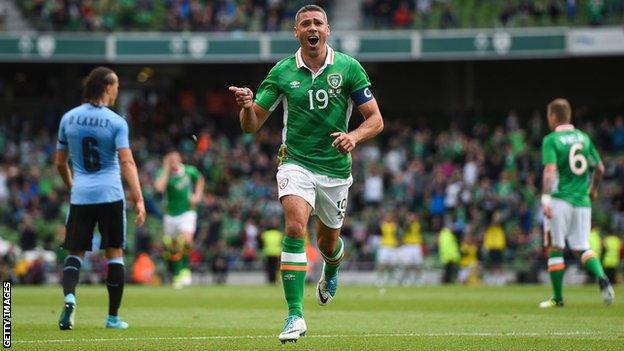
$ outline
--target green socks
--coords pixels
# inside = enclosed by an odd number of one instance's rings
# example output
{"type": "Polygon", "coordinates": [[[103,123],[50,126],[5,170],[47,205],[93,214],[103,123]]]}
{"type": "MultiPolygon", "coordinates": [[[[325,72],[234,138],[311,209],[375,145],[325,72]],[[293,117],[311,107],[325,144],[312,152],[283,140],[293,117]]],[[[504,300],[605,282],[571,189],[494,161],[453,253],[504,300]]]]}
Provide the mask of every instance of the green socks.
{"type": "Polygon", "coordinates": [[[283,247],[281,257],[281,275],[285,297],[288,304],[289,311],[289,315],[296,315],[303,318],[302,307],[307,266],[307,259],[305,251],[305,239],[296,239],[288,237],[284,237],[283,242],[283,247]]]}
{"type": "Polygon", "coordinates": [[[565,270],[565,265],[563,256],[563,252],[553,251],[549,254],[548,265],[548,269],[550,276],[554,293],[553,298],[558,301],[562,301],[563,299],[562,291],[563,285],[563,281],[565,270]]]}
{"type": "Polygon", "coordinates": [[[324,269],[324,273],[326,278],[331,278],[335,276],[339,270],[340,264],[344,256],[344,244],[342,238],[339,237],[337,246],[335,251],[330,256],[326,256],[322,251],[320,251],[323,258],[325,262],[324,269]]]}
{"type": "MultiPolygon", "coordinates": [[[[548,268],[553,288],[554,295],[553,298],[558,301],[562,301],[563,299],[562,291],[563,287],[563,280],[565,269],[565,265],[562,252],[554,251],[550,253],[548,261],[548,268]]],[[[600,262],[596,257],[596,254],[591,250],[585,250],[581,256],[581,264],[598,279],[604,278],[605,274],[600,262]]]]}
{"type": "Polygon", "coordinates": [[[581,261],[583,265],[587,270],[591,272],[596,279],[600,279],[605,277],[605,273],[601,264],[593,250],[585,250],[581,256],[581,261]]]}

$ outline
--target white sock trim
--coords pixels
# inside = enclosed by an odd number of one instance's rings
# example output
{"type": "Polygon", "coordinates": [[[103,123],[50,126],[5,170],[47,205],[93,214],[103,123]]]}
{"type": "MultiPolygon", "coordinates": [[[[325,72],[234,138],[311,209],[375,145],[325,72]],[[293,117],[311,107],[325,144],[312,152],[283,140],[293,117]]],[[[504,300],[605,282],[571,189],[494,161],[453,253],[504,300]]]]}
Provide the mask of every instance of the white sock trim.
{"type": "Polygon", "coordinates": [[[281,260],[282,262],[303,263],[307,263],[307,257],[305,253],[294,253],[282,252],[281,256],[281,260]]]}
{"type": "Polygon", "coordinates": [[[556,265],[559,264],[563,264],[564,262],[564,258],[562,257],[553,257],[548,259],[548,266],[556,265]]]}

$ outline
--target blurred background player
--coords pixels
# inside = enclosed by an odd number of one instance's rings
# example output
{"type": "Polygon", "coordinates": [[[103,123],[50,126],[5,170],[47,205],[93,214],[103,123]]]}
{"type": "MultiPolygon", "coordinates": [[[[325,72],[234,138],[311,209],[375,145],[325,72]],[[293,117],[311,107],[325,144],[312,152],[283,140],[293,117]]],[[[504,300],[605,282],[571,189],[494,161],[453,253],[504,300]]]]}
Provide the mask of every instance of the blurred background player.
{"type": "Polygon", "coordinates": [[[503,274],[502,267],[504,259],[504,254],[507,244],[505,233],[501,220],[501,216],[500,212],[494,212],[492,215],[492,220],[490,224],[487,228],[484,234],[483,248],[488,257],[488,281],[494,285],[503,285],[505,282],[505,278],[503,274]]]}
{"type": "Polygon", "coordinates": [[[399,249],[399,259],[403,272],[398,282],[404,285],[415,284],[420,283],[421,275],[420,277],[423,260],[423,256],[421,227],[420,220],[417,214],[412,212],[408,216],[403,233],[402,240],[402,245],[399,249]]]}
{"type": "Polygon", "coordinates": [[[280,257],[282,250],[282,245],[283,235],[279,228],[279,220],[276,218],[271,218],[269,222],[268,229],[261,234],[262,250],[265,257],[265,269],[267,276],[267,281],[271,284],[276,284],[277,280],[277,273],[279,269],[280,257]]]}
{"type": "Polygon", "coordinates": [[[442,283],[448,284],[449,283],[454,283],[457,277],[458,267],[461,257],[459,246],[456,235],[452,231],[448,223],[440,230],[438,237],[438,252],[440,261],[444,267],[444,272],[442,278],[442,283]]]}
{"type": "Polygon", "coordinates": [[[553,289],[553,297],[539,304],[540,308],[562,307],[564,303],[563,294],[563,280],[565,269],[563,254],[566,242],[571,250],[580,256],[582,265],[597,279],[603,296],[603,302],[608,305],[614,301],[614,291],[604,271],[599,259],[589,245],[589,236],[591,228],[591,201],[596,200],[599,187],[605,168],[597,151],[587,134],[575,128],[571,123],[571,107],[567,100],[559,98],[552,101],[547,107],[547,120],[552,132],[543,138],[542,145],[542,162],[544,166],[542,203],[544,214],[548,219],[548,236],[545,243],[549,251],[548,267],[553,289]],[[595,168],[590,176],[590,167],[595,168]]]}
{"type": "Polygon", "coordinates": [[[395,273],[399,259],[398,253],[399,249],[399,243],[398,239],[399,231],[399,226],[392,213],[390,212],[385,214],[379,227],[379,233],[381,234],[376,262],[377,268],[377,286],[389,285],[395,282],[395,273]]]}
{"type": "Polygon", "coordinates": [[[620,265],[622,244],[620,237],[614,233],[611,233],[604,238],[603,244],[604,248],[602,261],[605,272],[609,280],[613,285],[618,283],[617,275],[617,271],[620,265]]]}
{"type": "Polygon", "coordinates": [[[164,193],[166,212],[163,219],[164,231],[164,255],[171,273],[173,286],[177,288],[191,284],[191,274],[189,256],[192,246],[196,229],[197,219],[196,205],[201,201],[205,182],[203,177],[196,167],[184,164],[180,152],[172,151],[163,158],[163,164],[153,185],[157,192],[164,193]]]}
{"type": "Polygon", "coordinates": [[[97,67],[91,71],[84,83],[84,103],[68,112],[62,117],[59,128],[56,158],[55,162],[59,173],[65,185],[71,190],[70,209],[66,224],[66,235],[62,247],[70,252],[64,263],[62,282],[64,297],[64,307],[59,320],[59,326],[61,330],[73,329],[76,306],[76,287],[85,252],[92,249],[93,236],[96,222],[101,236],[101,247],[105,252],[108,262],[108,269],[106,281],[109,297],[109,311],[105,326],[109,328],[126,329],[129,325],[118,316],[124,285],[124,270],[123,249],[125,245],[126,224],[125,203],[120,171],[130,188],[131,198],[134,202],[137,215],[135,222],[140,227],[145,221],[145,208],[137,170],[129,143],[128,125],[125,119],[108,108],[115,104],[119,86],[117,74],[109,68],[97,67]],[[71,170],[68,163],[69,158],[73,164],[71,170]]]}
{"type": "Polygon", "coordinates": [[[302,304],[306,273],[305,234],[310,214],[317,214],[316,228],[317,242],[325,263],[316,293],[319,305],[327,305],[335,297],[338,281],[338,270],[344,255],[344,246],[340,234],[345,214],[349,188],[353,181],[351,174],[351,152],[358,143],[372,138],[383,130],[383,120],[376,101],[369,88],[370,84],[368,76],[358,61],[349,56],[335,51],[327,44],[330,28],[325,10],[315,5],[306,5],[296,13],[294,32],[301,46],[296,53],[277,63],[259,87],[255,103],[251,89],[232,86],[228,89],[234,93],[239,106],[241,127],[246,132],[256,132],[281,101],[284,106],[284,126],[279,154],[280,164],[277,175],[279,197],[285,213],[285,234],[281,264],[281,272],[285,295],[289,308],[289,315],[279,339],[283,342],[296,340],[308,330],[303,317],[302,304]],[[366,121],[348,133],[348,123],[354,103],[366,121]]]}
{"type": "Polygon", "coordinates": [[[460,268],[458,276],[458,281],[463,284],[474,285],[478,285],[480,281],[479,274],[479,261],[478,256],[479,248],[475,240],[472,227],[464,235],[460,247],[461,258],[459,264],[460,268]]]}

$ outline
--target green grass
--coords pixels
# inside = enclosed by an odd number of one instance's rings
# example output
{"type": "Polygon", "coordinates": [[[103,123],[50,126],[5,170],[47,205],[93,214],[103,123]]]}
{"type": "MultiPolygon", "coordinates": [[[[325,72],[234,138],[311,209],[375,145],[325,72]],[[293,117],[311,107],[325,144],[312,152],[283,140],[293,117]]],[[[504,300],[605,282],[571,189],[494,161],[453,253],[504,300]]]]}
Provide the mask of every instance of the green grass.
{"type": "MultiPolygon", "coordinates": [[[[296,344],[281,345],[276,337],[281,329],[286,312],[281,287],[197,286],[183,290],[175,290],[165,287],[127,286],[120,315],[130,323],[130,329],[124,331],[103,329],[107,306],[106,288],[102,286],[79,286],[75,330],[60,332],[56,324],[62,302],[60,287],[31,287],[13,286],[13,348],[17,350],[264,350],[546,350],[622,350],[624,346],[624,304],[617,301],[613,307],[603,307],[597,287],[589,286],[566,288],[566,308],[540,311],[536,304],[550,294],[547,286],[482,287],[392,287],[383,292],[373,287],[341,286],[337,298],[329,307],[316,306],[313,287],[307,287],[304,309],[309,334],[296,344]]],[[[615,293],[624,294],[621,289],[615,293]]]]}

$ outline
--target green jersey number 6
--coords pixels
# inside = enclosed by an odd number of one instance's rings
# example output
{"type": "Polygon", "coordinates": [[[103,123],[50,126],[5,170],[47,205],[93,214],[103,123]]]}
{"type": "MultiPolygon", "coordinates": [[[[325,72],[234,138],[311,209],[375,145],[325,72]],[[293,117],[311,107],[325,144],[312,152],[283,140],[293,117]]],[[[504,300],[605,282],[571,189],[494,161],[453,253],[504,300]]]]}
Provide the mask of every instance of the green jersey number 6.
{"type": "Polygon", "coordinates": [[[588,163],[587,159],[583,154],[579,153],[583,148],[583,143],[577,143],[573,144],[569,151],[569,165],[571,170],[574,174],[579,176],[584,174],[588,167],[588,163]]]}

